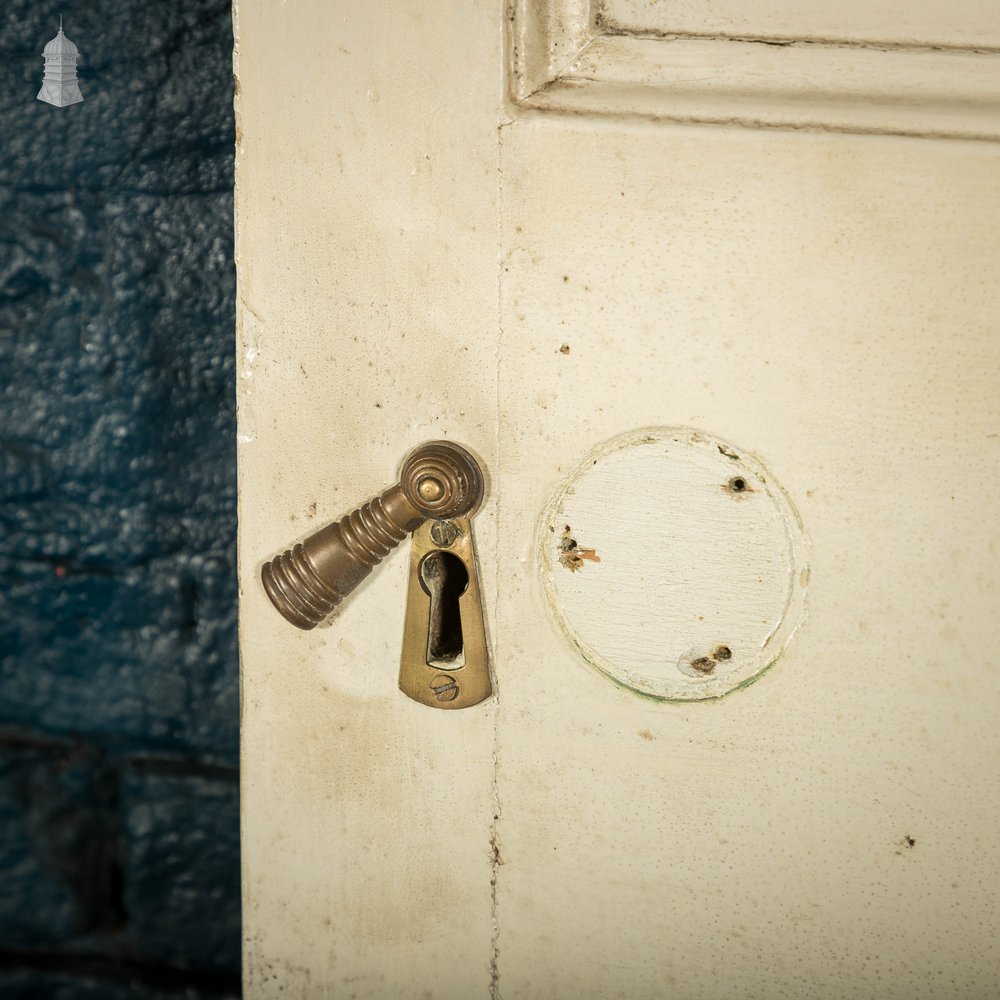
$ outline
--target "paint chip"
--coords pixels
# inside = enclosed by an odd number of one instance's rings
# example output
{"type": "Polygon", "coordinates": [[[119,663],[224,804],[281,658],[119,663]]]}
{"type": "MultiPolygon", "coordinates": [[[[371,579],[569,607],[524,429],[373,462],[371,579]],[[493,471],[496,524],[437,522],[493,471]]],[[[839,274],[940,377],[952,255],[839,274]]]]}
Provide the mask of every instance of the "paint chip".
{"type": "Polygon", "coordinates": [[[570,526],[566,525],[558,547],[560,552],[559,560],[562,565],[574,573],[582,568],[585,561],[600,562],[600,558],[594,548],[583,548],[579,546],[576,540],[572,535],[570,526]]]}

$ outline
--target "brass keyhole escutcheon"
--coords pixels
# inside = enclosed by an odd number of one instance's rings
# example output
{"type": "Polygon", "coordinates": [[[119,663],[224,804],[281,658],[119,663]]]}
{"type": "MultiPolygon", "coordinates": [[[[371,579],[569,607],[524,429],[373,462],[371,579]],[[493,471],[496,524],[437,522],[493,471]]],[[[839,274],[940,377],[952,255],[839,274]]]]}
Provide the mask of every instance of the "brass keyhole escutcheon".
{"type": "Polygon", "coordinates": [[[470,519],[465,517],[426,521],[414,532],[399,683],[401,690],[415,700],[435,708],[458,709],[476,704],[492,694],[481,596],[470,519]]]}
{"type": "Polygon", "coordinates": [[[308,631],[327,618],[396,545],[412,532],[413,541],[399,686],[410,697],[432,707],[456,709],[476,704],[491,694],[483,615],[470,519],[482,502],[485,489],[483,471],[474,457],[463,447],[448,441],[430,441],[414,449],[404,460],[398,483],[336,522],[331,523],[266,563],[261,570],[262,585],[275,608],[293,625],[308,631]]]}

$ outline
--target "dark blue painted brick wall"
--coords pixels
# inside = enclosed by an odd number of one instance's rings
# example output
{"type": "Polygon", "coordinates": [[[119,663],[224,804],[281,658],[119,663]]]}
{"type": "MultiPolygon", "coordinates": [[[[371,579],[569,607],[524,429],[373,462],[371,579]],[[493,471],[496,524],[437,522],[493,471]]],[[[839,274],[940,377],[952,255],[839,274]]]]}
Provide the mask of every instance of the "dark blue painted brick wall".
{"type": "Polygon", "coordinates": [[[0,689],[0,991],[3,997],[221,997],[238,993],[239,913],[237,762],[238,702],[234,566],[235,499],[232,217],[233,136],[230,8],[224,0],[100,0],[90,4],[9,0],[0,10],[0,689]],[[79,45],[83,104],[59,109],[35,100],[43,69],[40,49],[55,33],[62,12],[67,36],[79,45]]]}

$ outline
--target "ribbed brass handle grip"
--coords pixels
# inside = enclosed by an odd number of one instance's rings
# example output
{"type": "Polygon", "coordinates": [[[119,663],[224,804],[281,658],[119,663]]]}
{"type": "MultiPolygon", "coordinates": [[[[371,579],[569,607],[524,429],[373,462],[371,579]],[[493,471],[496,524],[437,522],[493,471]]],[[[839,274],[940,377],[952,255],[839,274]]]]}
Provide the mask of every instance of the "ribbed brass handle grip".
{"type": "Polygon", "coordinates": [[[291,623],[302,629],[311,629],[330,614],[404,537],[427,518],[446,519],[471,515],[483,500],[483,474],[476,460],[464,448],[446,441],[431,441],[417,447],[404,461],[399,483],[339,520],[330,524],[264,565],[261,574],[264,587],[275,608],[291,623]]]}

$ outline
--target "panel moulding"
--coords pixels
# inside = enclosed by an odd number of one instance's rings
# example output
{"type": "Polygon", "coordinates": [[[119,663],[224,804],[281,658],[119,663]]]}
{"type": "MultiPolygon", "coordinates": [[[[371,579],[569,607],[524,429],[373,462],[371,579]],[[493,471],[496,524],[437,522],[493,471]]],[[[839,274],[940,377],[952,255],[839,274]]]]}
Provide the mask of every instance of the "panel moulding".
{"type": "Polygon", "coordinates": [[[635,34],[604,28],[592,14],[588,0],[518,0],[508,10],[511,92],[514,104],[523,109],[578,114],[628,116],[667,121],[772,128],[991,140],[1000,140],[1000,53],[969,49],[785,40],[635,34]]]}

